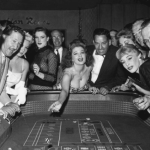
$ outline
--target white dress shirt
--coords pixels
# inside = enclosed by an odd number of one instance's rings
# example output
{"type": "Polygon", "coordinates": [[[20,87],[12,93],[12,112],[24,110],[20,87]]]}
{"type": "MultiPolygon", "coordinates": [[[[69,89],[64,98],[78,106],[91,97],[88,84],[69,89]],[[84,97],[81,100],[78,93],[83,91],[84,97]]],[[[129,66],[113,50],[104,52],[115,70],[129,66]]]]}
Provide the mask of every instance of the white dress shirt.
{"type": "Polygon", "coordinates": [[[2,52],[2,64],[3,64],[5,60],[5,56],[2,52]]]}
{"type": "MultiPolygon", "coordinates": [[[[61,46],[58,50],[58,51],[60,58],[60,62],[61,64],[62,56],[63,48],[61,46]]],[[[57,56],[57,50],[55,48],[54,52],[57,56]]]]}
{"type": "Polygon", "coordinates": [[[93,54],[94,62],[93,69],[91,73],[92,73],[91,77],[91,81],[94,83],[95,83],[97,79],[101,69],[104,59],[105,56],[99,55],[94,54],[96,53],[96,50],[94,50],[93,54]]]}

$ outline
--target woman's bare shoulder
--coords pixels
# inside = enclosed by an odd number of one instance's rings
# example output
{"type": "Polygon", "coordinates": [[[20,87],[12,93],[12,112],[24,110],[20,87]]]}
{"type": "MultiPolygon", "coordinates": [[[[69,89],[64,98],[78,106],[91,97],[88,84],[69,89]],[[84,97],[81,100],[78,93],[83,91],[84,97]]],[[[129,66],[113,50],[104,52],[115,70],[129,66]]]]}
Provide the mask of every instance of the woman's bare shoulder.
{"type": "Polygon", "coordinates": [[[73,69],[71,66],[70,68],[66,68],[64,71],[64,74],[72,75],[74,70],[73,69]]]}
{"type": "Polygon", "coordinates": [[[20,58],[20,64],[24,65],[23,66],[23,70],[28,70],[29,68],[29,63],[26,59],[22,58],[20,58]]]}

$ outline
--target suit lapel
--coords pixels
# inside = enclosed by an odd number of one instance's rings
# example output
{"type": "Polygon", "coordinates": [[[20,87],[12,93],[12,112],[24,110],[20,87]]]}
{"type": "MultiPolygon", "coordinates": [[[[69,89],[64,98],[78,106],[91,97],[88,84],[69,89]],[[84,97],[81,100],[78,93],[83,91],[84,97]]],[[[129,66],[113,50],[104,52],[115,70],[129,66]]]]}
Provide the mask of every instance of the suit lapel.
{"type": "Polygon", "coordinates": [[[63,48],[62,53],[62,61],[64,59],[67,54],[67,49],[65,48],[63,48]]]}
{"type": "Polygon", "coordinates": [[[2,72],[3,72],[2,69],[2,54],[0,50],[0,80],[1,82],[2,72]]]}
{"type": "MultiPolygon", "coordinates": [[[[1,76],[0,87],[0,95],[5,85],[7,75],[9,62],[9,58],[6,57],[5,64],[4,65],[4,69],[1,76]]],[[[1,67],[0,69],[2,69],[1,67]]]]}
{"type": "Polygon", "coordinates": [[[101,79],[101,78],[105,77],[105,74],[108,73],[109,67],[110,69],[110,63],[112,62],[112,58],[113,58],[111,54],[111,52],[109,49],[108,51],[103,62],[100,72],[97,79],[101,79]]]}

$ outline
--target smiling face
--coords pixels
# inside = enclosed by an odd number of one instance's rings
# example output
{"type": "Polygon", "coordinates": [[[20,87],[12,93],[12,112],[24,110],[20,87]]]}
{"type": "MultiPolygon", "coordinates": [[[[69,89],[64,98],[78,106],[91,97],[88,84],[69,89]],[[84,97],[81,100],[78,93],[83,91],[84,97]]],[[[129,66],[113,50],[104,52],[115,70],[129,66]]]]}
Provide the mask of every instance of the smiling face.
{"type": "Polygon", "coordinates": [[[142,46],[144,46],[143,38],[141,32],[141,25],[143,21],[138,23],[134,25],[133,24],[132,31],[133,33],[137,42],[142,46]]]}
{"type": "Polygon", "coordinates": [[[2,51],[6,57],[10,57],[11,56],[19,49],[21,45],[23,40],[23,36],[18,32],[16,31],[12,31],[12,32],[11,34],[7,36],[6,34],[4,37],[4,42],[2,46],[2,51]]]}
{"type": "Polygon", "coordinates": [[[64,42],[64,37],[62,35],[59,31],[56,30],[51,33],[53,43],[55,48],[57,48],[57,49],[62,46],[63,40],[64,42]]]}
{"type": "Polygon", "coordinates": [[[122,35],[119,39],[119,42],[120,46],[125,46],[127,44],[133,44],[134,46],[134,43],[131,39],[127,38],[126,38],[123,36],[122,35]]]}
{"type": "Polygon", "coordinates": [[[142,35],[144,43],[148,46],[146,47],[149,47],[150,49],[150,25],[148,25],[148,26],[142,29],[142,35]]]}
{"type": "Polygon", "coordinates": [[[80,47],[76,47],[72,49],[72,60],[75,64],[80,65],[81,65],[85,64],[86,60],[86,54],[84,49],[82,48],[84,47],[78,46],[80,47]]]}
{"type": "Polygon", "coordinates": [[[95,46],[96,52],[100,55],[105,55],[106,54],[110,44],[110,42],[107,38],[106,35],[95,35],[95,37],[93,43],[95,46]]]}
{"type": "Polygon", "coordinates": [[[44,34],[46,33],[42,31],[37,31],[35,34],[35,40],[36,44],[39,49],[42,48],[46,46],[49,39],[50,38],[46,36],[48,35],[44,34]]]}
{"type": "Polygon", "coordinates": [[[134,52],[130,52],[125,54],[124,54],[120,60],[120,61],[123,65],[125,69],[127,69],[130,73],[134,73],[137,72],[138,74],[140,65],[140,60],[141,54],[138,54],[134,52]]]}
{"type": "Polygon", "coordinates": [[[26,40],[24,40],[23,45],[20,49],[20,50],[17,55],[20,57],[21,57],[27,53],[25,52],[27,52],[30,45],[30,41],[26,40]]]}

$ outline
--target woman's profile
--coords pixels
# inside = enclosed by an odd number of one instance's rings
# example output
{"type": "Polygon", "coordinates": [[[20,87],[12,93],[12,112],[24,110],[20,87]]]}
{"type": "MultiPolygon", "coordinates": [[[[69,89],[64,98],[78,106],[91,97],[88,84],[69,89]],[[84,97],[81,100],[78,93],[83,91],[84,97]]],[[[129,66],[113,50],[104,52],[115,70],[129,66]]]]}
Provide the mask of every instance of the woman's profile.
{"type": "MultiPolygon", "coordinates": [[[[142,55],[142,54],[135,46],[130,44],[125,44],[127,45],[123,46],[117,51],[116,56],[122,64],[125,69],[131,73],[138,73],[140,77],[140,81],[143,86],[139,86],[138,82],[131,82],[131,83],[135,88],[138,91],[145,96],[141,97],[140,97],[132,101],[138,106],[138,109],[143,109],[141,110],[147,109],[150,105],[150,70],[150,59],[148,58],[145,59],[142,55]],[[143,88],[144,87],[146,88],[143,88]]],[[[124,84],[127,85],[128,87],[128,84],[124,84]]]]}

